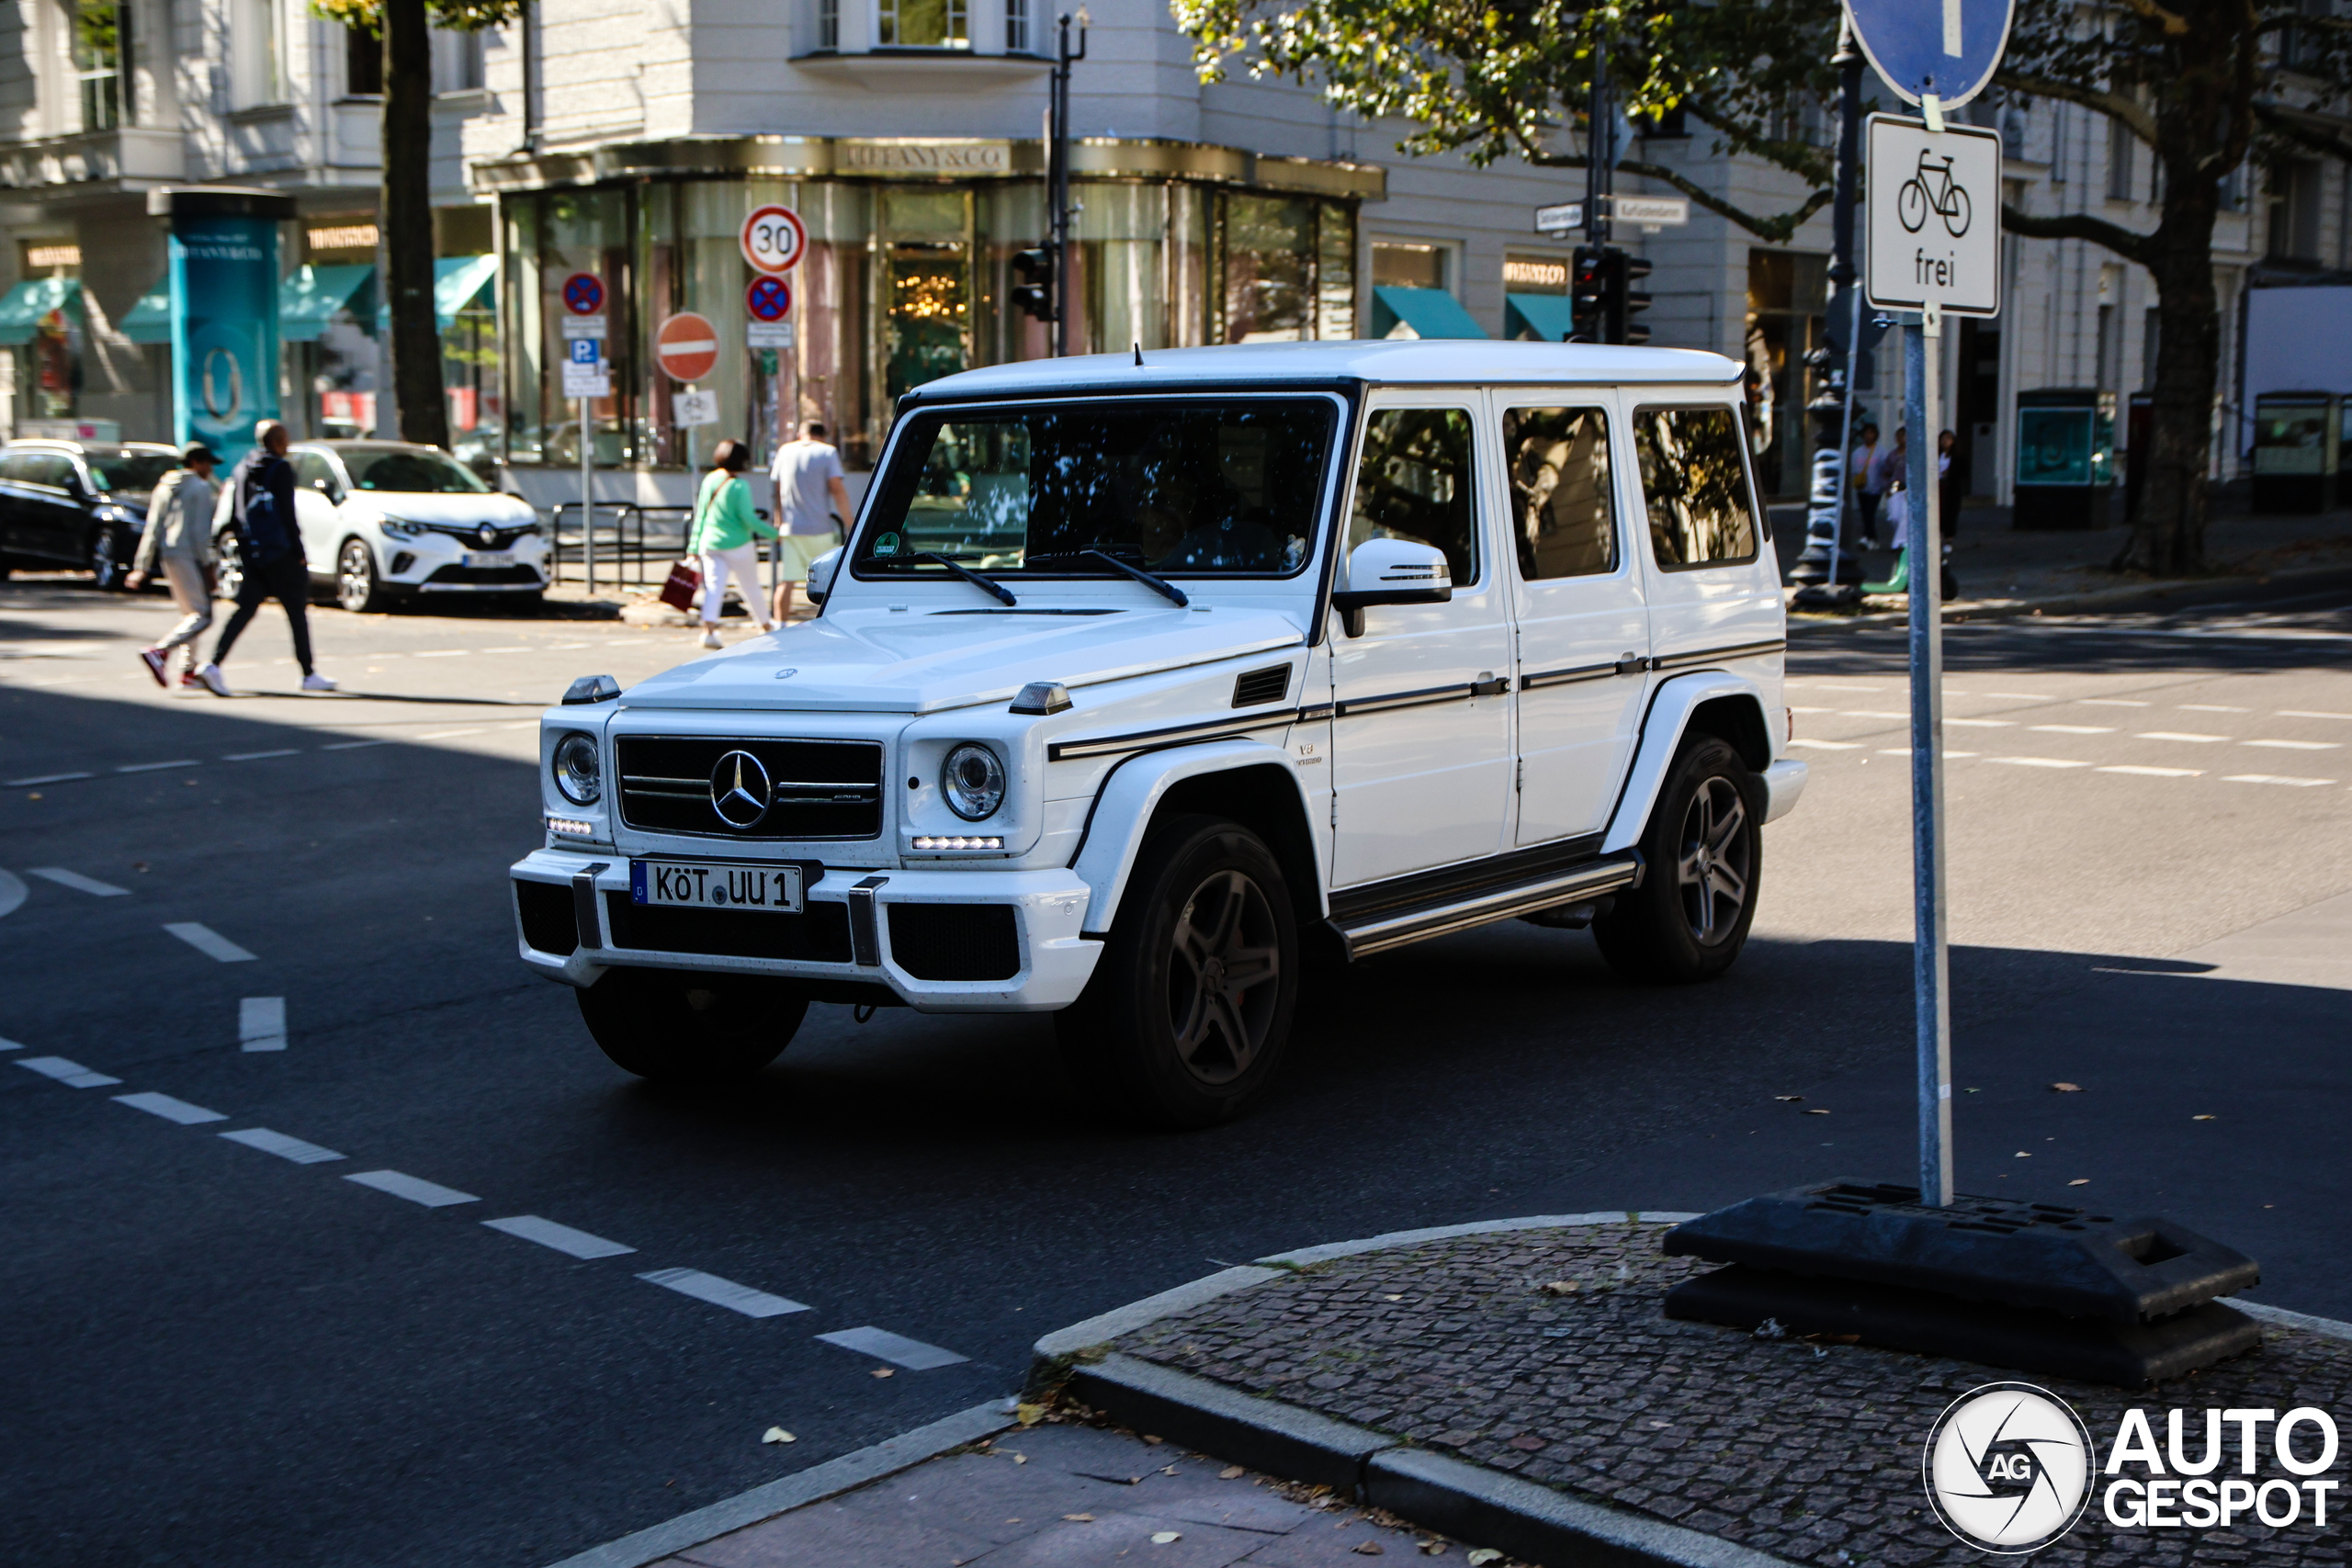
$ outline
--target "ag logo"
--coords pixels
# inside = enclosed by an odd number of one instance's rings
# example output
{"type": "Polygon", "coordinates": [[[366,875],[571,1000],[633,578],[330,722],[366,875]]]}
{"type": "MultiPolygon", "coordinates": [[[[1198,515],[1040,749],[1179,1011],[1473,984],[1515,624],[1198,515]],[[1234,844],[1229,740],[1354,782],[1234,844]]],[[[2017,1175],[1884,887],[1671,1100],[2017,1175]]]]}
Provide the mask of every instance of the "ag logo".
{"type": "Polygon", "coordinates": [[[1940,1415],[1927,1441],[1924,1466],[1927,1493],[1940,1521],[1965,1543],[1990,1553],[2020,1554],[2041,1550],[2068,1532],[2079,1519],[2089,1499],[2091,1454],[2088,1431],[2071,1407],[2043,1389],[2019,1382],[1999,1382],[1971,1389],[1940,1415]]]}

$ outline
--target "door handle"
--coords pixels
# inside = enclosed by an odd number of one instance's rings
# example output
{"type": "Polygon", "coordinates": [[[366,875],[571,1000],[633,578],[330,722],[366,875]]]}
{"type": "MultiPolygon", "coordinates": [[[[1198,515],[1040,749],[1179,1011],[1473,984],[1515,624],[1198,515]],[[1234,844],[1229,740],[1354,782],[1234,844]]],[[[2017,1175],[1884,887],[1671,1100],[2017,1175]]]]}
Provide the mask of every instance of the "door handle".
{"type": "Polygon", "coordinates": [[[1622,676],[1642,673],[1649,662],[1642,656],[1629,651],[1621,655],[1614,667],[1615,673],[1622,676]]]}
{"type": "Polygon", "coordinates": [[[1505,694],[1510,689],[1509,677],[1498,677],[1489,672],[1481,672],[1480,678],[1470,684],[1473,696],[1489,696],[1505,694]]]}

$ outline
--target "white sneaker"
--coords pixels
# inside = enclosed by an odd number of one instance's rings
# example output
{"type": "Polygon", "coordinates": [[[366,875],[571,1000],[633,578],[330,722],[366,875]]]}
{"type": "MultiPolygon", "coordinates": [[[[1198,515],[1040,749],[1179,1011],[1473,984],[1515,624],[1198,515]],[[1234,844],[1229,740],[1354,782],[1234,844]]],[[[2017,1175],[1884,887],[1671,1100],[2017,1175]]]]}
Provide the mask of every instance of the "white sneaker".
{"type": "Polygon", "coordinates": [[[706,649],[718,649],[724,646],[719,634],[716,628],[706,630],[701,639],[701,646],[706,649]]]}
{"type": "Polygon", "coordinates": [[[216,696],[226,698],[234,695],[217,662],[208,662],[200,667],[194,672],[197,680],[216,696]]]}
{"type": "Polygon", "coordinates": [[[301,684],[302,690],[311,692],[334,692],[339,689],[336,682],[319,673],[313,672],[304,676],[301,684]]]}

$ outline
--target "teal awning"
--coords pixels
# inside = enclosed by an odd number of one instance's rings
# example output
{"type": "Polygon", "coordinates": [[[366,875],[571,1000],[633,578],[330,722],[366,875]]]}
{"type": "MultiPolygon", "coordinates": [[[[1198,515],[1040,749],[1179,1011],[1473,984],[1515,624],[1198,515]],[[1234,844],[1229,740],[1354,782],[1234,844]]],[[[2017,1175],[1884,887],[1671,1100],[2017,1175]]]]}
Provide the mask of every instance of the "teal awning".
{"type": "Polygon", "coordinates": [[[1412,336],[1426,339],[1484,339],[1487,334],[1452,295],[1443,289],[1380,286],[1374,288],[1374,333],[1379,337],[1412,336]]]}
{"type": "Polygon", "coordinates": [[[494,254],[435,259],[435,302],[438,327],[447,331],[458,312],[473,303],[483,293],[496,275],[499,261],[494,254]]]}
{"type": "Polygon", "coordinates": [[[82,285],[78,278],[50,277],[23,281],[0,299],[0,344],[21,345],[31,342],[41,321],[52,311],[61,309],[78,298],[82,285]]]}
{"type": "Polygon", "coordinates": [[[1566,295],[1534,295],[1506,293],[1506,332],[1514,340],[1530,335],[1543,342],[1566,342],[1575,331],[1572,302],[1566,295]]]}
{"type": "Polygon", "coordinates": [[[120,332],[130,342],[143,344],[168,344],[171,340],[171,320],[168,279],[160,279],[132,307],[119,324],[120,332]]]}
{"type": "Polygon", "coordinates": [[[304,265],[281,280],[278,300],[280,339],[284,342],[315,342],[336,314],[348,307],[354,295],[370,279],[375,269],[368,265],[304,265]]]}

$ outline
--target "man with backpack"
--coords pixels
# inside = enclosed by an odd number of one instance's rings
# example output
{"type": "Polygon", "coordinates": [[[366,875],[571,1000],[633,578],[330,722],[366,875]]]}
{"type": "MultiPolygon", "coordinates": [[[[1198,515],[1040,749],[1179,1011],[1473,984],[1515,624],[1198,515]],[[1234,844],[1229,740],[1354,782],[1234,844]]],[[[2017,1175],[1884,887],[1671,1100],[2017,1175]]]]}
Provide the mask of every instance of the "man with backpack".
{"type": "Polygon", "coordinates": [[[314,671],[307,618],[311,580],[295,513],[293,468],[286,457],[290,434],[277,420],[263,420],[255,429],[256,446],[237,462],[230,477],[241,578],[234,613],[217,641],[212,660],[196,672],[199,682],[219,697],[232,696],[220,666],[265,601],[276,597],[288,616],[295,655],[303,672],[301,689],[307,692],[334,692],[337,683],[314,671]]]}

